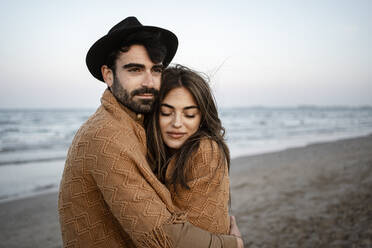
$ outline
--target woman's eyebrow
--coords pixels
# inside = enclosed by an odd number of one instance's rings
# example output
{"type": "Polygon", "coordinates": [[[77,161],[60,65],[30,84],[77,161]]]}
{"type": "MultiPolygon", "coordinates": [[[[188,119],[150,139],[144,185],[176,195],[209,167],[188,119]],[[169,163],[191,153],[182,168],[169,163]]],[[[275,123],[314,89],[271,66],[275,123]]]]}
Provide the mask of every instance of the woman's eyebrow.
{"type": "Polygon", "coordinates": [[[190,106],[184,107],[184,110],[196,108],[199,109],[199,107],[194,105],[192,106],[190,106]]]}
{"type": "MultiPolygon", "coordinates": [[[[187,106],[183,108],[185,110],[192,109],[196,108],[199,109],[199,107],[194,105],[190,106],[187,106]]],[[[162,103],[161,106],[166,107],[173,109],[174,109],[174,106],[164,103],[162,103]]]]}
{"type": "Polygon", "coordinates": [[[160,105],[162,106],[174,109],[174,107],[170,105],[163,103],[160,105]]]}

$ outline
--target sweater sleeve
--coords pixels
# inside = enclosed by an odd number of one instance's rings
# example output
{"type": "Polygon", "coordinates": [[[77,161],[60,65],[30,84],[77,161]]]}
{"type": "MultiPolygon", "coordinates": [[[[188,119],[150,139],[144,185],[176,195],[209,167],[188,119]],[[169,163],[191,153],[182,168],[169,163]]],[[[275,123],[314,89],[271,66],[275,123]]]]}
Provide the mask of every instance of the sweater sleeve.
{"type": "MultiPolygon", "coordinates": [[[[221,234],[229,234],[230,220],[228,212],[229,194],[229,181],[227,164],[225,160],[221,159],[221,152],[216,142],[208,139],[202,139],[197,151],[187,163],[188,172],[186,178],[188,185],[191,189],[186,189],[178,186],[177,188],[169,187],[172,195],[173,201],[175,205],[187,213],[187,219],[194,225],[210,232],[221,234]]],[[[168,176],[172,173],[173,168],[170,169],[168,176]]]]}
{"type": "Polygon", "coordinates": [[[160,183],[152,172],[140,147],[136,147],[135,143],[123,147],[115,138],[110,140],[103,149],[104,156],[100,156],[97,161],[97,167],[91,169],[91,174],[99,188],[107,205],[116,219],[124,230],[131,238],[137,247],[236,247],[236,238],[231,236],[215,235],[195,227],[186,222],[184,218],[177,216],[176,210],[173,206],[169,192],[164,185],[160,183]]]}

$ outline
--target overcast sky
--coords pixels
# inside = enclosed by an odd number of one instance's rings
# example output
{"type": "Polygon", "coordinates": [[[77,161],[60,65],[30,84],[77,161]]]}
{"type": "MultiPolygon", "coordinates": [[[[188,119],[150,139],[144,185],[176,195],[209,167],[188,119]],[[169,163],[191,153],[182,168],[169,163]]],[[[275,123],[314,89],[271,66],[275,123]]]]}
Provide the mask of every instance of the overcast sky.
{"type": "Polygon", "coordinates": [[[126,17],[134,15],[145,25],[159,26],[173,31],[179,38],[179,49],[173,61],[207,73],[211,76],[211,81],[219,106],[293,106],[305,104],[324,105],[372,105],[372,0],[306,0],[206,1],[54,1],[10,1],[2,1],[0,12],[0,108],[96,108],[105,85],[91,76],[85,65],[86,52],[95,41],[107,33],[111,27],[126,17]]]}

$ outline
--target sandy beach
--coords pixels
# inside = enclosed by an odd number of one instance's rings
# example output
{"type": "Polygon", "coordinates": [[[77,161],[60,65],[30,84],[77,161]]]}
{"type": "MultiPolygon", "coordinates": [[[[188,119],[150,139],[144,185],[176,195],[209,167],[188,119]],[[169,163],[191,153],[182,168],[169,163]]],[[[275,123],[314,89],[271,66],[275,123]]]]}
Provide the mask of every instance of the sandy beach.
{"type": "MultiPolygon", "coordinates": [[[[246,247],[372,247],[372,135],[366,137],[356,138],[327,143],[313,144],[305,147],[289,149],[279,152],[237,158],[232,161],[231,173],[232,212],[236,217],[245,242],[246,247]]],[[[17,200],[0,204],[0,247],[61,247],[61,242],[57,211],[57,193],[51,193],[17,200]]]]}

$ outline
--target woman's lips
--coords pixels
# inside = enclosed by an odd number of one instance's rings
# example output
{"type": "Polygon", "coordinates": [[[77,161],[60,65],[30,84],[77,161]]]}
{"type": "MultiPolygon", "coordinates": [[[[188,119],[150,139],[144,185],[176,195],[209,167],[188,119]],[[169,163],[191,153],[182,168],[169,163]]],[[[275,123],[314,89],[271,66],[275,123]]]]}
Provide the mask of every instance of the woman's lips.
{"type": "Polygon", "coordinates": [[[169,136],[174,139],[179,139],[183,137],[186,133],[178,132],[167,132],[168,136],[169,136]]]}

